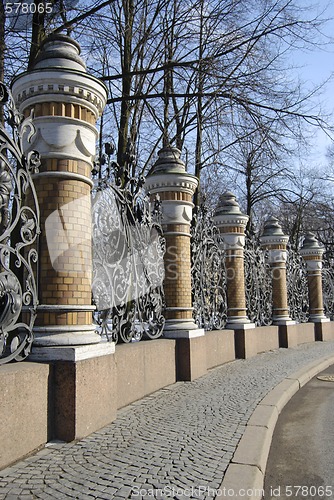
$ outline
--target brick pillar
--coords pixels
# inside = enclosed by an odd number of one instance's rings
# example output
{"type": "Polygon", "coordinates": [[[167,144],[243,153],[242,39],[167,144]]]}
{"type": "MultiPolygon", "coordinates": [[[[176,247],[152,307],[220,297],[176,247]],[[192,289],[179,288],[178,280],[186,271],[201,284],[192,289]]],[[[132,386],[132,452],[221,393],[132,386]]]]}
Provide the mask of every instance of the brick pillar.
{"type": "Polygon", "coordinates": [[[146,188],[151,194],[153,200],[158,193],[162,203],[162,211],[163,215],[162,226],[166,243],[166,251],[164,259],[165,265],[165,276],[164,287],[166,304],[164,336],[172,338],[188,338],[203,335],[204,331],[195,324],[192,317],[191,266],[190,241],[190,228],[193,205],[192,198],[198,184],[197,178],[186,172],[184,164],[180,158],[180,151],[176,148],[169,147],[159,151],[159,157],[153,168],[152,173],[146,178],[146,188]]]}
{"type": "Polygon", "coordinates": [[[107,96],[105,87],[100,81],[86,73],[85,65],[80,56],[80,47],[74,40],[64,35],[55,35],[45,40],[33,69],[17,76],[13,83],[13,94],[21,112],[28,116],[33,109],[36,134],[31,145],[27,144],[27,149],[36,149],[41,153],[42,164],[34,179],[41,212],[41,226],[42,230],[39,253],[39,308],[34,331],[35,347],[70,346],[99,343],[100,339],[92,324],[91,283],[92,260],[91,253],[91,193],[92,182],[90,177],[96,142],[98,136],[95,124],[105,105],[107,96]]]}
{"type": "Polygon", "coordinates": [[[228,307],[226,328],[238,329],[241,328],[252,328],[256,325],[250,323],[246,313],[244,263],[245,228],[248,220],[248,216],[242,213],[233,193],[227,192],[221,196],[220,203],[215,212],[214,219],[216,225],[219,230],[224,243],[225,255],[225,261],[227,281],[227,297],[228,307]]]}
{"type": "Polygon", "coordinates": [[[294,324],[289,315],[289,311],[287,293],[286,266],[287,254],[287,245],[289,237],[284,234],[278,222],[277,218],[271,217],[265,222],[263,234],[260,239],[262,248],[268,250],[269,258],[269,263],[271,268],[272,280],[272,290],[273,312],[272,314],[273,324],[280,325],[294,324]]]}
{"type": "Polygon", "coordinates": [[[80,57],[80,47],[75,41],[64,35],[55,35],[45,40],[32,70],[19,75],[13,82],[13,94],[20,111],[28,116],[33,109],[36,132],[32,142],[24,145],[27,151],[34,148],[40,152],[42,163],[39,172],[34,178],[41,214],[41,234],[39,252],[39,304],[34,331],[35,340],[29,360],[46,362],[53,361],[52,373],[49,380],[52,415],[48,438],[70,441],[82,438],[108,424],[116,417],[116,396],[111,388],[116,387],[116,376],[114,356],[115,345],[111,342],[102,342],[92,323],[91,286],[91,191],[92,183],[90,176],[97,137],[96,120],[103,110],[106,100],[106,90],[103,84],[86,73],[84,64],[80,57]]]}
{"type": "Polygon", "coordinates": [[[306,264],[308,282],[309,298],[309,320],[315,323],[320,322],[324,320],[328,321],[324,314],[322,287],[322,258],[324,251],[320,246],[314,234],[310,232],[306,235],[300,252],[306,264]]]}

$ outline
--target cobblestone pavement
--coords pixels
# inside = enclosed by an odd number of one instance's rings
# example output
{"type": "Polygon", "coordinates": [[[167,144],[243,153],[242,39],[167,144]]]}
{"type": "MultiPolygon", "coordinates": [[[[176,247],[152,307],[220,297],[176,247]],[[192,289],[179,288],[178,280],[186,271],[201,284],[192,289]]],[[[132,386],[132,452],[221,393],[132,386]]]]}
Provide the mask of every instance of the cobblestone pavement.
{"type": "Polygon", "coordinates": [[[161,390],[119,411],[116,421],[103,429],[76,443],[55,444],[20,462],[0,472],[0,500],[73,498],[77,499],[180,498],[213,498],[220,486],[225,472],[252,412],[263,397],[284,378],[311,362],[334,353],[334,342],[322,343],[317,342],[290,349],[284,349],[262,354],[247,360],[236,360],[211,371],[206,375],[192,382],[180,382],[161,390]]]}

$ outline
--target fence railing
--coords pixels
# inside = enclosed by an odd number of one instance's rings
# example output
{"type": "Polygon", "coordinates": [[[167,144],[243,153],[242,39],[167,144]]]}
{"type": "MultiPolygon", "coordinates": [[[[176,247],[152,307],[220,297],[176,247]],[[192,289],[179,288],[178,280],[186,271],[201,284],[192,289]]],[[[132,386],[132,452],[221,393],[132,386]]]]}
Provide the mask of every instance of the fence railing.
{"type": "Polygon", "coordinates": [[[158,201],[152,214],[149,198],[142,191],[142,181],[128,178],[125,184],[120,179],[121,172],[117,163],[112,163],[115,177],[113,183],[109,178],[100,181],[93,195],[92,217],[93,231],[93,281],[92,286],[93,300],[97,310],[95,317],[102,335],[115,342],[129,342],[138,341],[145,337],[153,339],[161,336],[165,322],[163,314],[164,304],[164,296],[163,291],[165,242],[160,224],[154,216],[159,210],[158,201]]]}
{"type": "Polygon", "coordinates": [[[258,326],[270,325],[272,322],[272,286],[271,269],[267,259],[267,252],[261,249],[259,240],[257,236],[253,234],[247,234],[245,240],[244,259],[246,300],[247,314],[250,321],[258,326]]]}
{"type": "Polygon", "coordinates": [[[298,251],[288,244],[287,251],[286,273],[287,277],[287,290],[289,310],[291,319],[300,323],[308,321],[309,313],[309,297],[307,277],[306,265],[298,251]]]}
{"type": "Polygon", "coordinates": [[[33,339],[33,327],[35,320],[38,301],[38,295],[36,273],[36,264],[38,259],[37,242],[40,233],[39,208],[35,190],[31,175],[37,170],[40,163],[37,151],[31,151],[25,156],[23,149],[23,141],[30,141],[35,131],[30,118],[25,118],[17,111],[10,93],[2,83],[0,83],[0,103],[4,108],[5,125],[0,124],[0,268],[0,365],[13,360],[19,361],[26,358],[30,351],[33,339]]]}
{"type": "Polygon", "coordinates": [[[206,330],[217,329],[221,329],[225,327],[227,315],[226,280],[226,272],[224,262],[224,253],[223,246],[218,229],[212,222],[212,217],[205,207],[201,207],[195,215],[193,221],[191,235],[192,271],[192,293],[193,307],[194,311],[193,315],[195,323],[201,328],[206,330]]]}
{"type": "Polygon", "coordinates": [[[324,311],[326,316],[333,320],[334,320],[334,259],[329,253],[325,252],[323,259],[322,279],[323,297],[324,311]]]}
{"type": "MultiPolygon", "coordinates": [[[[133,342],[145,337],[156,338],[162,336],[164,324],[164,295],[163,291],[165,242],[159,219],[159,200],[155,200],[154,211],[148,196],[143,190],[144,178],[130,178],[129,173],[108,158],[107,176],[100,177],[93,195],[92,223],[93,227],[93,300],[97,308],[96,319],[100,333],[112,341],[133,342]],[[112,181],[110,174],[113,169],[112,181]]],[[[33,339],[33,330],[38,302],[37,278],[38,240],[40,232],[39,207],[32,176],[38,169],[40,161],[37,151],[24,152],[23,143],[28,144],[35,132],[31,117],[25,118],[19,114],[6,87],[0,83],[0,103],[4,108],[5,125],[0,125],[0,364],[13,360],[23,360],[29,353],[33,339]]],[[[213,220],[212,214],[203,205],[194,215],[191,234],[193,316],[198,326],[207,330],[225,328],[228,313],[224,242],[213,220]]],[[[246,235],[244,254],[245,294],[248,319],[258,326],[269,325],[272,321],[272,272],[267,257],[267,250],[262,249],[257,235],[246,235]]],[[[290,317],[297,322],[309,321],[309,295],[306,266],[299,252],[288,246],[286,268],[288,304],[290,317]]],[[[334,274],[333,261],[325,256],[322,276],[325,315],[334,319],[334,274]]]]}
{"type": "MultiPolygon", "coordinates": [[[[205,207],[201,207],[195,215],[192,230],[192,279],[194,319],[198,326],[206,330],[223,328],[226,324],[227,314],[227,282],[226,278],[224,246],[218,230],[213,221],[212,216],[205,207]]],[[[247,313],[249,320],[259,326],[270,325],[272,321],[272,287],[273,275],[267,257],[267,251],[260,248],[259,236],[247,234],[245,242],[244,255],[245,289],[247,313]]],[[[309,295],[306,265],[300,253],[289,244],[287,250],[286,273],[288,305],[291,319],[299,323],[307,322],[309,318],[309,295]]],[[[325,256],[323,270],[323,292],[325,315],[330,318],[334,319],[334,262],[325,256]]]]}

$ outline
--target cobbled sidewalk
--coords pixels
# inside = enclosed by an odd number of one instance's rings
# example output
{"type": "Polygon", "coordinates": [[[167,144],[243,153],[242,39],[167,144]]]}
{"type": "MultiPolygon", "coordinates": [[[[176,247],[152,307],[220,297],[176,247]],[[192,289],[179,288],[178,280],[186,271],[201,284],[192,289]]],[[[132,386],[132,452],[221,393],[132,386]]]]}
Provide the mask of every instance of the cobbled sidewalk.
{"type": "Polygon", "coordinates": [[[79,442],[66,444],[52,444],[36,454],[0,472],[0,499],[13,500],[22,499],[114,499],[191,498],[212,499],[220,486],[226,470],[253,411],[266,394],[285,378],[304,366],[327,355],[334,354],[334,342],[319,342],[262,354],[247,360],[237,360],[212,370],[206,375],[192,382],[179,382],[161,390],[119,411],[115,422],[79,442]]]}

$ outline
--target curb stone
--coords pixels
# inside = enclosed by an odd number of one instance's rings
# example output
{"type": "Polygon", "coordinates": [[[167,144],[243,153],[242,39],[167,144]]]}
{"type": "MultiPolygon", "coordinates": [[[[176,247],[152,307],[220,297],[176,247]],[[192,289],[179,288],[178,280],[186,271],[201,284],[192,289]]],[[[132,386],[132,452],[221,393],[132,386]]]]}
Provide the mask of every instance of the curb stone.
{"type": "Polygon", "coordinates": [[[314,377],[334,363],[334,355],[325,357],[322,361],[312,362],[296,372],[288,376],[266,395],[257,406],[247,424],[245,433],[240,440],[220,487],[223,494],[222,498],[231,498],[235,500],[261,500],[263,492],[266,466],[273,434],[279,414],[295,393],[314,377]]]}

